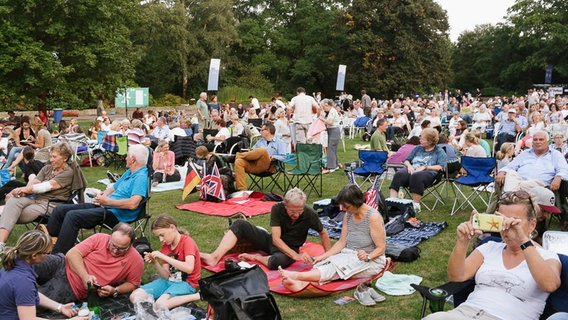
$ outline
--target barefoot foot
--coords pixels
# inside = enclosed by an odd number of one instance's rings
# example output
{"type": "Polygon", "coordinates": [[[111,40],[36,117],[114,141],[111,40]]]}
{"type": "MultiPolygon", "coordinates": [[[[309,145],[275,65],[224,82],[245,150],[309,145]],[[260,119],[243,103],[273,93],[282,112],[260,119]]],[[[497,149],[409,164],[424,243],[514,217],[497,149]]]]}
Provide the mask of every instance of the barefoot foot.
{"type": "Polygon", "coordinates": [[[220,261],[211,254],[205,253],[201,253],[200,256],[202,263],[207,266],[215,266],[220,261]]]}
{"type": "Polygon", "coordinates": [[[253,254],[243,253],[239,255],[238,254],[238,259],[242,261],[252,262],[259,261],[258,258],[262,255],[257,254],[253,254]]]}

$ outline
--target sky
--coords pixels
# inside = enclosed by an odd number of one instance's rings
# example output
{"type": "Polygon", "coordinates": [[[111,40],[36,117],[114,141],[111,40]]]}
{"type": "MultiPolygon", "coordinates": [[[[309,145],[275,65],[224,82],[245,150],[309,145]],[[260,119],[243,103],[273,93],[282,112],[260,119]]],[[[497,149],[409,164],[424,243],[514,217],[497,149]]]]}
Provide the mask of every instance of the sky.
{"type": "Polygon", "coordinates": [[[447,11],[450,28],[449,32],[451,41],[456,42],[460,34],[464,31],[472,31],[476,25],[489,23],[494,24],[504,21],[503,17],[507,15],[507,9],[515,3],[515,0],[433,0],[447,11]]]}

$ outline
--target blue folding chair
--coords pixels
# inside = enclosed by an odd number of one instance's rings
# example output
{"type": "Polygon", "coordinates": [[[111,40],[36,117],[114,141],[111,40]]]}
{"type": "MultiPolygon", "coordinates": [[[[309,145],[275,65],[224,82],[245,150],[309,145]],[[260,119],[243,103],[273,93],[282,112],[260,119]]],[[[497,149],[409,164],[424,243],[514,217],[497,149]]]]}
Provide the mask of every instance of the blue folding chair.
{"type": "Polygon", "coordinates": [[[388,156],[388,152],[380,151],[359,150],[359,158],[362,162],[362,166],[357,168],[353,169],[353,173],[357,176],[365,177],[363,181],[359,186],[363,191],[363,186],[366,182],[373,183],[374,179],[381,176],[385,170],[384,166],[387,160],[388,156]]]}
{"type": "Polygon", "coordinates": [[[462,156],[461,161],[462,167],[467,173],[452,181],[451,185],[455,195],[454,202],[451,213],[452,215],[469,204],[473,210],[477,210],[473,204],[474,201],[479,198],[484,204],[486,209],[490,202],[492,194],[487,187],[495,180],[492,174],[496,166],[496,159],[491,157],[489,158],[481,158],[462,156]],[[461,190],[468,186],[471,190],[468,196],[463,190],[461,190]],[[487,201],[483,196],[484,192],[489,192],[489,195],[487,201]],[[464,201],[456,207],[460,197],[464,199],[464,201]]]}

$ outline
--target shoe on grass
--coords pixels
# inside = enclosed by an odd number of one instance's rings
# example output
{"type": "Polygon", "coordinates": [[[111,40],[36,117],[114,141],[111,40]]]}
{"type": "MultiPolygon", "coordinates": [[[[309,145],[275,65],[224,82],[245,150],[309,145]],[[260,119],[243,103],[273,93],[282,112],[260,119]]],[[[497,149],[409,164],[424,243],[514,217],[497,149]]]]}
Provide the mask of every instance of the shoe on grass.
{"type": "Polygon", "coordinates": [[[371,289],[369,286],[368,291],[372,299],[377,303],[381,302],[386,300],[386,298],[382,295],[377,292],[377,291],[372,288],[371,289]]]}
{"type": "Polygon", "coordinates": [[[371,306],[376,304],[375,299],[374,301],[367,287],[365,286],[359,285],[356,289],[354,293],[354,296],[361,305],[367,306],[371,306]]]}
{"type": "Polygon", "coordinates": [[[413,208],[415,212],[416,213],[417,213],[421,212],[421,208],[420,203],[417,203],[413,202],[413,208]]]}

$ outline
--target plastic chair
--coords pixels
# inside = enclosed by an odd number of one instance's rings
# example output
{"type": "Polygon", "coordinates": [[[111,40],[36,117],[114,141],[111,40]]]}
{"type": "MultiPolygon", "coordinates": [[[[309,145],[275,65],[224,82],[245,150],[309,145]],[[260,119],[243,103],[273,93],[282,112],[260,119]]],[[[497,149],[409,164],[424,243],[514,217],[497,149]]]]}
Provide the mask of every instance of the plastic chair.
{"type": "Polygon", "coordinates": [[[379,151],[359,150],[359,158],[363,164],[363,165],[354,169],[353,172],[355,175],[364,177],[363,182],[358,186],[363,190],[363,185],[367,182],[372,183],[375,177],[380,177],[385,170],[384,166],[388,158],[388,152],[383,151],[379,151]]]}
{"type": "MultiPolygon", "coordinates": [[[[300,187],[301,181],[305,180],[306,184],[305,188],[309,188],[308,198],[312,191],[315,191],[318,196],[322,196],[323,191],[322,174],[322,168],[321,164],[323,151],[321,145],[317,144],[299,144],[296,146],[297,154],[296,167],[287,173],[292,176],[289,180],[289,187],[300,187]],[[319,190],[316,184],[318,183],[318,177],[319,179],[319,190]],[[296,181],[294,183],[294,177],[296,177],[296,181]]],[[[304,188],[301,189],[305,191],[304,188]]]]}
{"type": "Polygon", "coordinates": [[[491,192],[488,200],[483,199],[483,192],[488,192],[488,187],[490,183],[494,182],[494,178],[492,174],[496,166],[496,162],[495,158],[479,158],[464,156],[461,159],[462,168],[467,172],[467,175],[463,175],[451,182],[451,185],[455,195],[454,202],[451,213],[451,216],[468,204],[473,210],[477,210],[473,204],[476,199],[481,199],[486,207],[489,205],[492,194],[491,192]],[[468,195],[461,189],[464,187],[470,187],[471,191],[468,195]],[[460,195],[464,200],[460,205],[456,207],[460,195]]]}

